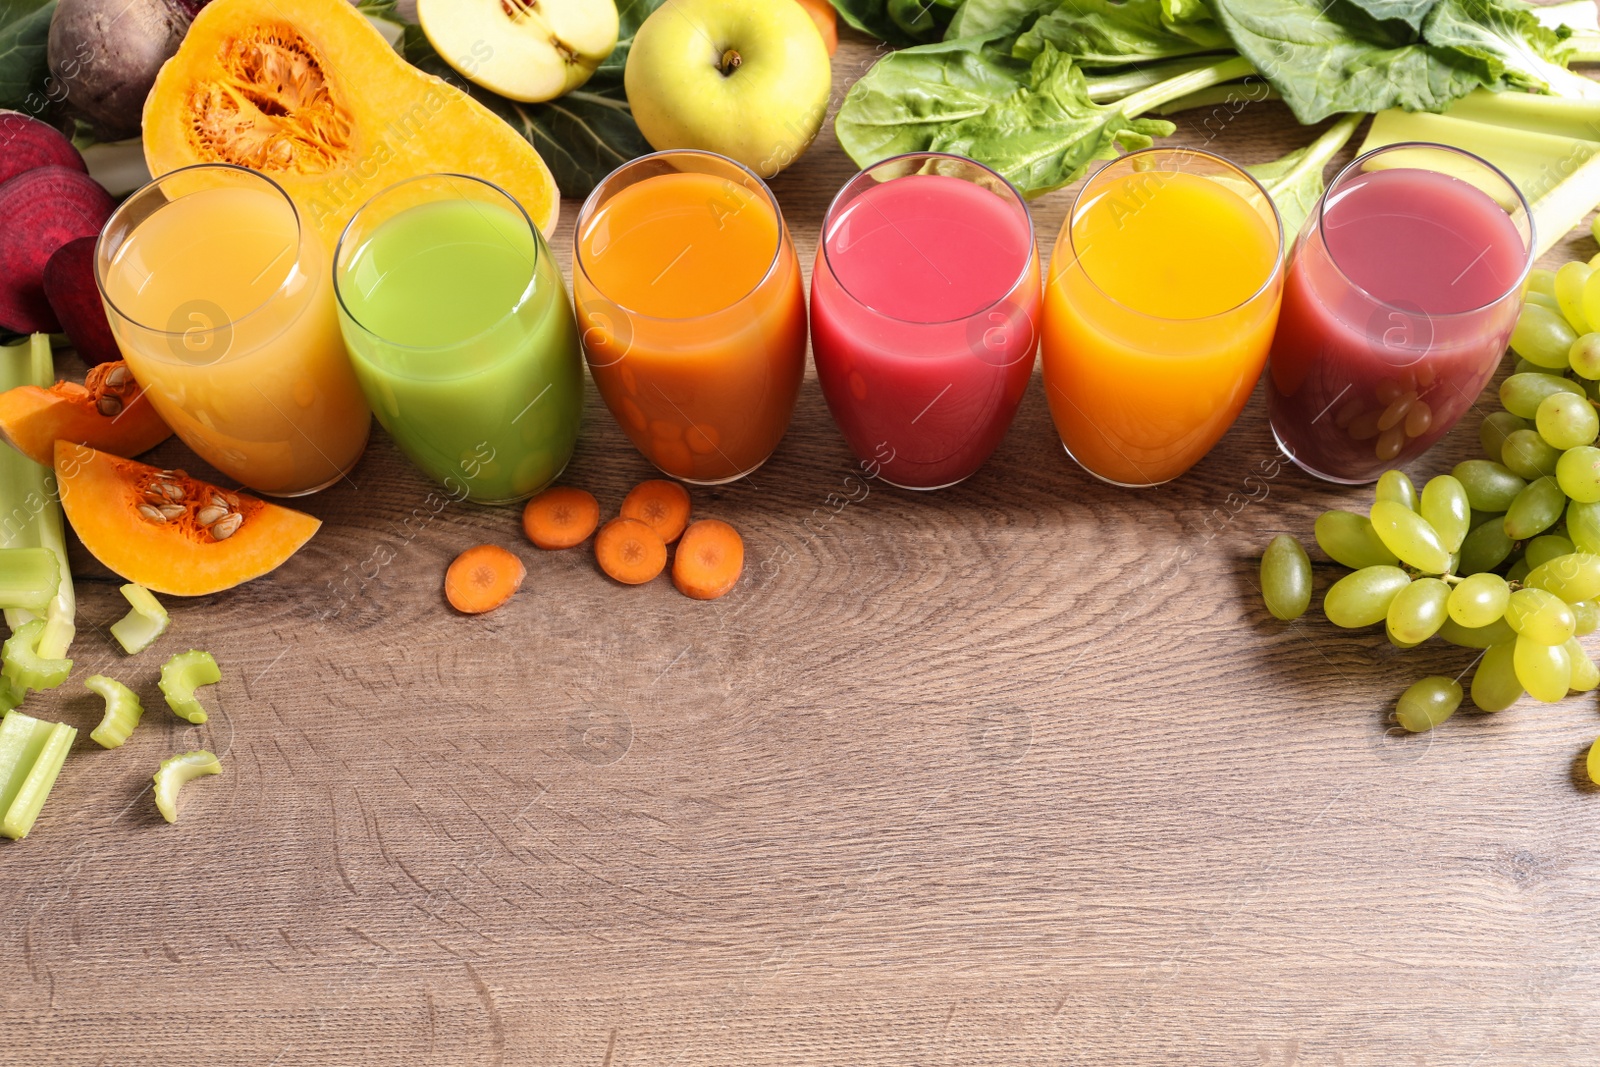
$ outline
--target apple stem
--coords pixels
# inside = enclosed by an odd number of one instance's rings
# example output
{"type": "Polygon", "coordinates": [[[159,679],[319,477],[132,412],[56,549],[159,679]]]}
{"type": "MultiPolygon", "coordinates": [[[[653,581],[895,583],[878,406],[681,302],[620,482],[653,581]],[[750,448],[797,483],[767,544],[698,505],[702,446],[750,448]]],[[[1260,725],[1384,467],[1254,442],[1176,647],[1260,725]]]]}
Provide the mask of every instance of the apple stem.
{"type": "Polygon", "coordinates": [[[742,56],[734,49],[730,48],[723,53],[720,66],[721,73],[725,76],[731,76],[742,64],[742,56]]]}

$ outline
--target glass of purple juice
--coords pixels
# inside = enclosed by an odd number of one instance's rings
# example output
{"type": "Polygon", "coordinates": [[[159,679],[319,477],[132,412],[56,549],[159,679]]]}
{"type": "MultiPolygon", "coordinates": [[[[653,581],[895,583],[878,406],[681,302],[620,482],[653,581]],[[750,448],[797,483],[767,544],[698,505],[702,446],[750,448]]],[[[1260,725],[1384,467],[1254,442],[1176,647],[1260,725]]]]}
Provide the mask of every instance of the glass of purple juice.
{"type": "Polygon", "coordinates": [[[1268,402],[1270,424],[1281,450],[1298,466],[1324,480],[1353,484],[1372,482],[1384,471],[1412,460],[1437,442],[1471,407],[1499,364],[1521,307],[1524,283],[1535,257],[1532,218],[1522,193],[1499,170],[1475,155],[1442,145],[1403,142],[1359,156],[1336,177],[1307,220],[1293,250],[1269,365],[1268,402]]]}

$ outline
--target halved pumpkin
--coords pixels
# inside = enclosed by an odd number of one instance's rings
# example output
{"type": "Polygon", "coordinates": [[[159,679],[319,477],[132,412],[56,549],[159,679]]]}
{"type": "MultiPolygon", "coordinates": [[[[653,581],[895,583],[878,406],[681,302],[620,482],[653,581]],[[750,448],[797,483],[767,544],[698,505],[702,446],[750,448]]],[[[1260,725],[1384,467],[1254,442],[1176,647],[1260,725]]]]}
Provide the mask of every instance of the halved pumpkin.
{"type": "Polygon", "coordinates": [[[62,380],[47,388],[23,385],[0,394],[0,436],[29,458],[47,467],[54,462],[54,446],[57,439],[82,444],[119,456],[135,456],[155,447],[172,434],[121,360],[92,367],[83,385],[62,380]]]}
{"type": "Polygon", "coordinates": [[[197,15],[177,53],[164,64],[145,103],[143,136],[148,169],[157,176],[193,163],[230,163],[260,171],[281,184],[331,250],[345,224],[367,199],[398,181],[432,172],[464,173],[493,182],[515,197],[547,237],[554,227],[560,208],[559,193],[548,167],[531,144],[463,91],[408,64],[348,0],[213,0],[197,15]]]}
{"type": "Polygon", "coordinates": [[[64,512],[83,544],[100,562],[125,579],[162,594],[196,596],[222,591],[274,570],[310,539],[322,523],[311,516],[192,478],[182,471],[166,471],[63,440],[55,444],[54,463],[64,512]]]}

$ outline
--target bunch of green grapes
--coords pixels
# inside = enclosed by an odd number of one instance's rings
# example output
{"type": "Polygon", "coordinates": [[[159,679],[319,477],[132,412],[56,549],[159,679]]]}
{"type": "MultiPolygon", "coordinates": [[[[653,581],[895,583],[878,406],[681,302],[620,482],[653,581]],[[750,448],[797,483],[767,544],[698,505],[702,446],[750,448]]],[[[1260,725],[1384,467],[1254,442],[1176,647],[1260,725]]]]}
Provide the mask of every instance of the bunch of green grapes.
{"type": "MultiPolygon", "coordinates": [[[[1407,649],[1436,636],[1453,644],[1483,650],[1470,683],[1471,700],[1484,711],[1502,711],[1526,693],[1546,703],[1600,686],[1600,672],[1576,639],[1600,626],[1600,414],[1600,259],[1532,272],[1510,345],[1518,364],[1498,392],[1503,409],[1484,418],[1479,435],[1486,458],[1467,461],[1426,483],[1420,495],[1405,474],[1393,469],[1380,478],[1369,514],[1329,511],[1315,522],[1316,542],[1329,557],[1353,570],[1329,589],[1322,604],[1329,621],[1346,628],[1384,623],[1391,643],[1407,649]]],[[[1262,558],[1262,588],[1269,610],[1280,618],[1295,619],[1309,607],[1311,593],[1310,560],[1294,538],[1277,537],[1262,558]]],[[[1456,712],[1464,696],[1454,679],[1432,675],[1413,684],[1399,699],[1395,720],[1408,731],[1430,730],[1456,712]]],[[[1591,777],[1600,784],[1599,740],[1588,762],[1591,777]]]]}

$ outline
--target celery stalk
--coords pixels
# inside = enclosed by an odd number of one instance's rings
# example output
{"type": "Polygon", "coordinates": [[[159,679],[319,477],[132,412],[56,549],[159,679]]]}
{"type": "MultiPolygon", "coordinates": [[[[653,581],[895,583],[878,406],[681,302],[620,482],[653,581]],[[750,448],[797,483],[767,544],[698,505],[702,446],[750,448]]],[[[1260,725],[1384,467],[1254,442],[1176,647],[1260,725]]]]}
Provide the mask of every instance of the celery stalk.
{"type": "Polygon", "coordinates": [[[0,834],[13,839],[25,838],[35,822],[75,739],[77,731],[66,724],[45,722],[15,711],[8,711],[0,722],[0,834]]]}
{"type": "Polygon", "coordinates": [[[209,716],[193,693],[197,687],[215,683],[221,679],[220,670],[210,652],[191,650],[173,656],[163,665],[159,685],[170,708],[179,716],[194,724],[204,724],[209,716]]]}
{"type": "Polygon", "coordinates": [[[195,750],[172,756],[163,762],[154,777],[156,803],[162,815],[168,823],[175,823],[177,819],[177,797],[183,785],[197,777],[221,774],[222,768],[218,759],[213,753],[203,750],[195,750]]]}
{"type": "Polygon", "coordinates": [[[73,663],[70,659],[44,657],[39,650],[39,643],[48,623],[41,619],[35,619],[14,632],[0,647],[0,677],[4,677],[16,692],[51,689],[61,685],[70,675],[73,663]]]}
{"type": "Polygon", "coordinates": [[[90,738],[107,750],[122,746],[139,723],[143,713],[142,705],[135,693],[123,684],[103,675],[95,675],[85,679],[85,687],[105,698],[105,709],[101,722],[90,734],[90,738]]]}
{"type": "Polygon", "coordinates": [[[110,632],[127,654],[132,655],[142,651],[156,641],[167,629],[170,623],[170,616],[151,592],[140,585],[130,583],[121,586],[121,592],[132,608],[128,614],[110,627],[110,632]]]}
{"type": "MultiPolygon", "coordinates": [[[[74,623],[76,604],[66,552],[64,524],[53,471],[27,459],[9,445],[0,445],[0,548],[45,548],[56,556],[61,574],[56,593],[42,614],[46,625],[38,647],[46,659],[64,658],[75,635],[74,623]]],[[[29,384],[47,388],[56,382],[48,335],[35,333],[26,344],[0,347],[0,391],[29,384]]],[[[6,621],[14,631],[40,613],[15,608],[5,610],[6,621]]]]}
{"type": "Polygon", "coordinates": [[[58,591],[61,571],[56,557],[46,548],[0,548],[0,607],[25,610],[37,614],[45,612],[58,591]]]}
{"type": "Polygon", "coordinates": [[[8,712],[22,703],[26,694],[26,690],[17,688],[7,679],[0,674],[0,713],[8,712]]]}

